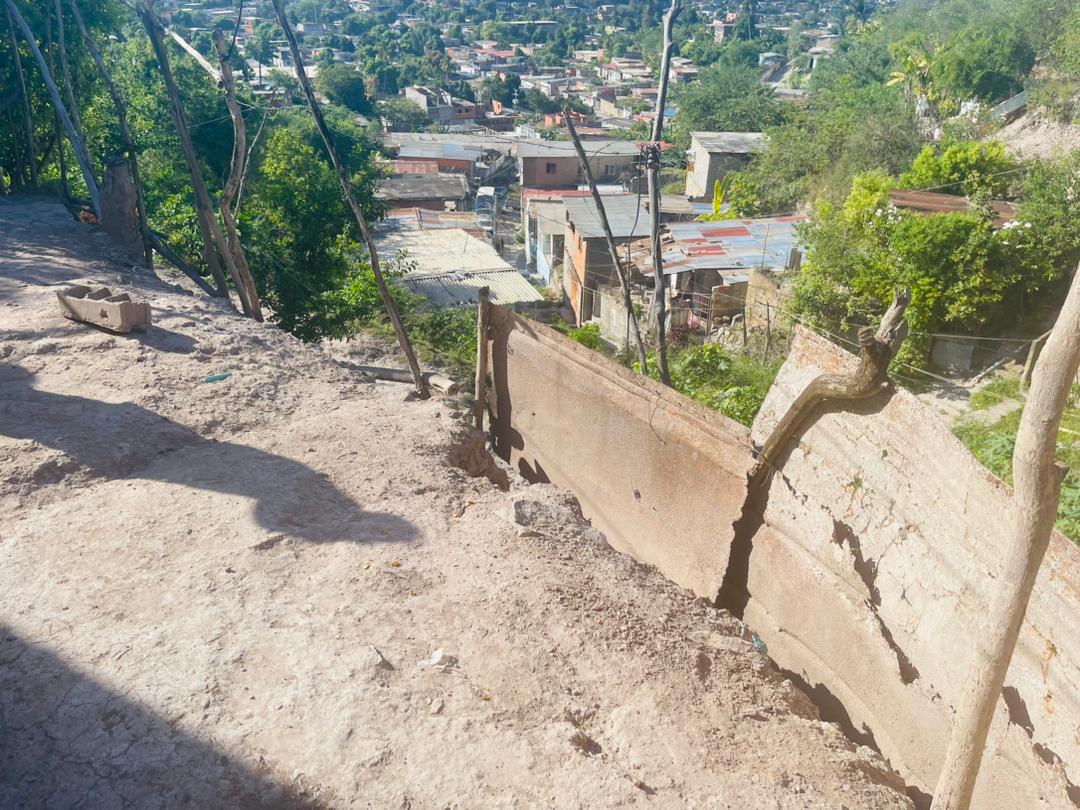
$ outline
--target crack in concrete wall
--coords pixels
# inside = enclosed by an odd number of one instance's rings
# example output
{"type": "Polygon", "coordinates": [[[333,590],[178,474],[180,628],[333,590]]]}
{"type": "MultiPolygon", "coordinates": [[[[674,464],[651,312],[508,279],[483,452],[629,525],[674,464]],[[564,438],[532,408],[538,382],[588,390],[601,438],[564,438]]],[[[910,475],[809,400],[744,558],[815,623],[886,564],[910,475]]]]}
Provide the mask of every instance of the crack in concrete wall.
{"type": "MultiPolygon", "coordinates": [[[[917,805],[928,805],[972,649],[973,633],[987,610],[1012,510],[1009,490],[983,468],[923,403],[899,390],[854,403],[850,410],[821,412],[777,466],[770,485],[748,492],[745,477],[753,465],[751,437],[759,444],[804,386],[819,373],[850,373],[858,358],[801,329],[750,436],[739,426],[545,328],[493,307],[491,428],[497,451],[527,475],[574,490],[588,516],[620,549],[745,619],[766,642],[774,660],[853,740],[877,748],[903,776],[917,805]]],[[[1080,552],[1058,534],[1047,557],[1009,675],[1009,687],[995,719],[973,806],[982,808],[1079,807],[1080,752],[1075,742],[1080,706],[1080,552]]]]}

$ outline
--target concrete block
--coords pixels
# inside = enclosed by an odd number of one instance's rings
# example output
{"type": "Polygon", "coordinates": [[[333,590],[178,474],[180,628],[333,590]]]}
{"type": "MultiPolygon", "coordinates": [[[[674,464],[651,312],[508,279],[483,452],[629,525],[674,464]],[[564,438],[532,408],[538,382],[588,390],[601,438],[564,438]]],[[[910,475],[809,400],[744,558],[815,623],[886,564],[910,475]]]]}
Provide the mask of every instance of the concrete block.
{"type": "Polygon", "coordinates": [[[112,295],[112,291],[105,287],[94,289],[84,286],[74,286],[56,293],[61,313],[67,318],[101,327],[113,332],[126,333],[133,331],[145,331],[151,324],[152,318],[150,305],[142,302],[133,302],[127,294],[112,295]]]}

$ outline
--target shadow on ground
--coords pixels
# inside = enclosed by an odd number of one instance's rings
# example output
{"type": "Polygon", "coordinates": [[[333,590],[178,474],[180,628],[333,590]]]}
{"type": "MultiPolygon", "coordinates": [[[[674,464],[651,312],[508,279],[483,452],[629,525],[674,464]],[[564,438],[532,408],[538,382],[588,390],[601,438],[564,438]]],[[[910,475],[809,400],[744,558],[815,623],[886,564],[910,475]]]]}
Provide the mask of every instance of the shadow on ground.
{"type": "Polygon", "coordinates": [[[64,807],[105,808],[137,807],[262,808],[316,808],[319,804],[177,727],[177,719],[169,720],[77,671],[50,651],[17,635],[7,626],[0,623],[0,808],[64,807]]]}
{"type": "Polygon", "coordinates": [[[390,513],[365,510],[321,473],[297,461],[239,443],[214,441],[134,403],[109,403],[83,397],[53,393],[33,388],[33,374],[16,365],[0,366],[0,435],[32,441],[59,451],[90,476],[155,480],[192,488],[241,496],[254,502],[254,518],[266,531],[286,533],[310,542],[396,542],[413,540],[419,535],[411,522],[390,513]]]}

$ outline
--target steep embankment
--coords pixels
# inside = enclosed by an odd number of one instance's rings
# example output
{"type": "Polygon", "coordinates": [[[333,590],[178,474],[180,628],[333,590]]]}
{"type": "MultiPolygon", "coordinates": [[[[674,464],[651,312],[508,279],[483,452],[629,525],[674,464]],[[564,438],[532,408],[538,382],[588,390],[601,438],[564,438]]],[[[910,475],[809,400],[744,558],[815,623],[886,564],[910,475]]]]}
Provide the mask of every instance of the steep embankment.
{"type": "Polygon", "coordinates": [[[741,623],[694,600],[657,574],[612,551],[556,490],[512,481],[509,493],[451,467],[446,460],[462,433],[453,403],[405,401],[406,386],[370,383],[272,327],[258,325],[114,260],[105,239],[48,201],[0,200],[0,708],[0,806],[140,806],[607,807],[649,803],[666,807],[908,807],[902,786],[873,752],[853,746],[777,674],[741,623]],[[152,304],[156,324],[146,335],[116,336],[64,321],[52,293],[73,280],[112,285],[152,304]]]}

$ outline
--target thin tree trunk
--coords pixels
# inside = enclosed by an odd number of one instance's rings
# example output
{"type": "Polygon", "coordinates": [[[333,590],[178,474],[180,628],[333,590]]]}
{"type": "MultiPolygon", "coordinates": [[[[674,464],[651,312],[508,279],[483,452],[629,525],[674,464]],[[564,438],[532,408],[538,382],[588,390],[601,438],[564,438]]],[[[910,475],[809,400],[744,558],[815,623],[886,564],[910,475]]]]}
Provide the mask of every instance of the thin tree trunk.
{"type": "Polygon", "coordinates": [[[32,111],[20,55],[15,30],[15,26],[10,11],[6,11],[10,41],[20,94],[23,102],[25,132],[26,136],[26,152],[24,156],[29,167],[30,185],[37,187],[38,180],[32,111]]]}
{"type": "Polygon", "coordinates": [[[978,639],[966,686],[961,694],[948,749],[935,792],[932,810],[966,810],[970,805],[991,721],[1001,692],[1039,569],[1049,543],[1058,508],[1060,489],[1066,470],[1057,464],[1055,455],[1061,417],[1080,366],[1080,271],[1074,275],[1065,303],[1037,361],[1016,438],[1013,459],[1014,492],[1013,496],[1012,539],[996,583],[997,592],[978,639]]]}
{"type": "Polygon", "coordinates": [[[220,233],[211,205],[209,194],[194,150],[185,116],[162,37],[149,0],[144,0],[144,5],[135,7],[139,17],[147,31],[161,71],[170,103],[170,112],[191,177],[198,223],[203,244],[203,257],[215,281],[219,296],[228,298],[228,286],[220,261],[215,249],[220,233]]]}
{"type": "Polygon", "coordinates": [[[91,204],[97,217],[101,219],[101,212],[98,186],[91,167],[89,157],[82,148],[67,110],[61,98],[57,86],[29,27],[12,0],[5,0],[8,12],[18,25],[36,61],[49,92],[55,110],[60,116],[72,144],[91,198],[91,204]]]}
{"type": "Polygon", "coordinates": [[[57,24],[57,38],[62,76],[64,81],[71,117],[83,153],[89,154],[85,132],[83,128],[70,71],[67,55],[63,13],[61,4],[61,0],[54,0],[57,24]]]}
{"type": "Polygon", "coordinates": [[[259,126],[248,150],[240,177],[236,198],[232,212],[234,218],[238,217],[241,209],[244,184],[254,151],[265,126],[273,105],[276,98],[277,90],[275,89],[272,93],[268,102],[268,106],[264,113],[259,126]]]}
{"type": "Polygon", "coordinates": [[[346,200],[354,216],[368,249],[370,262],[385,309],[394,327],[398,342],[408,361],[418,393],[423,397],[429,396],[428,388],[401,319],[382,272],[376,247],[369,228],[354,194],[347,170],[340,159],[304,68],[302,56],[294,34],[284,12],[282,0],[272,0],[277,17],[289,44],[297,77],[340,182],[346,200]]]}
{"type": "MultiPolygon", "coordinates": [[[[63,146],[60,117],[54,113],[53,120],[54,137],[58,143],[58,163],[60,179],[61,193],[65,204],[71,201],[72,197],[68,180],[68,170],[65,152],[63,146]]],[[[55,42],[53,38],[51,22],[47,18],[46,25],[46,39],[48,51],[53,59],[54,67],[56,63],[55,42]]]]}
{"type": "Polygon", "coordinates": [[[569,107],[564,107],[564,118],[592,195],[605,236],[610,256],[622,290],[629,325],[633,335],[637,349],[641,373],[647,376],[648,370],[646,351],[633,308],[627,268],[622,267],[601,196],[595,182],[589,162],[574,125],[569,107]]]}
{"type": "Polygon", "coordinates": [[[648,192],[650,201],[650,217],[651,243],[654,271],[654,305],[656,317],[658,345],[657,360],[661,381],[670,386],[672,383],[668,366],[666,327],[667,293],[662,260],[660,233],[660,195],[659,180],[661,157],[661,145],[672,51],[673,47],[672,30],[674,20],[679,12],[679,0],[672,0],[671,5],[664,18],[663,29],[663,46],[654,127],[647,157],[648,192]]]}
{"type": "Polygon", "coordinates": [[[127,120],[126,105],[118,87],[112,78],[106,66],[102,55],[86,26],[78,6],[77,0],[70,0],[70,6],[84,42],[101,76],[108,88],[118,119],[122,146],[129,165],[137,200],[139,222],[146,250],[146,267],[153,268],[153,251],[151,233],[148,222],[144,194],[139,172],[136,147],[127,120]]]}
{"type": "Polygon", "coordinates": [[[244,173],[247,151],[246,129],[241,110],[236,98],[234,79],[224,41],[220,31],[215,31],[213,41],[220,61],[222,82],[234,130],[234,142],[229,175],[219,200],[219,208],[226,231],[228,246],[242,283],[243,301],[246,314],[258,321],[263,320],[259,298],[239,236],[232,210],[232,203],[238,191],[240,181],[244,173]]]}

